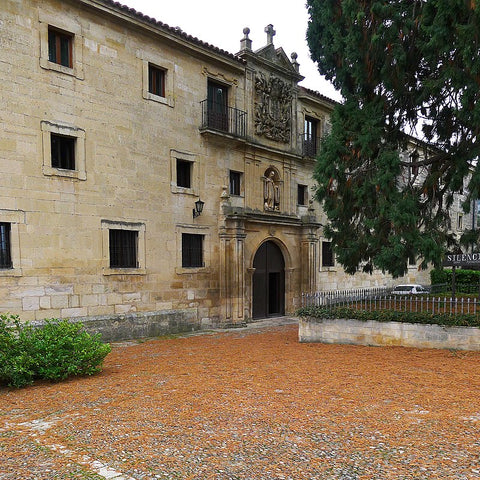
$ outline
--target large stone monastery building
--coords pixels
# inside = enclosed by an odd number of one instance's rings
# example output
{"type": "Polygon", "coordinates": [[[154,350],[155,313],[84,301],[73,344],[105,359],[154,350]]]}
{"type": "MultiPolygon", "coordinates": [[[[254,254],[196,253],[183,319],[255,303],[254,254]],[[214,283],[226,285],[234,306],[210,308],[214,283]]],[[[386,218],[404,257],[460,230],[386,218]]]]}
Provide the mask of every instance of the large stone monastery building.
{"type": "MultiPolygon", "coordinates": [[[[0,7],[0,297],[0,312],[18,313],[23,321],[71,317],[115,323],[127,318],[132,323],[199,327],[242,323],[248,320],[292,313],[299,305],[302,292],[342,288],[392,284],[392,279],[380,274],[347,276],[336,263],[329,243],[323,236],[324,215],[314,198],[313,166],[322,135],[329,129],[329,115],[335,103],[320,93],[298,86],[302,79],[296,55],[275,46],[273,26],[265,27],[265,45],[254,50],[247,28],[239,34],[239,53],[231,54],[110,0],[2,0],[0,7]]],[[[425,281],[414,264],[406,280],[425,281]]]]}

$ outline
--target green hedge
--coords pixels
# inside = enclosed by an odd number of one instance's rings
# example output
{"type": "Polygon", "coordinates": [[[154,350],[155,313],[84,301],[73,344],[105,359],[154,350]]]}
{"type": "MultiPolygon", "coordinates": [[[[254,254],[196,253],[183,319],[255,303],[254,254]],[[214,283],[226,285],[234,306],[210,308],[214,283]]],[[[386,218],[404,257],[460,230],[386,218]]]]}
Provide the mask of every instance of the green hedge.
{"type": "MultiPolygon", "coordinates": [[[[456,284],[470,285],[475,286],[477,289],[480,281],[480,271],[472,270],[460,269],[456,269],[455,274],[456,284]]],[[[430,272],[431,285],[447,284],[451,285],[452,281],[452,269],[435,269],[430,272]]]]}
{"type": "Polygon", "coordinates": [[[110,344],[105,344],[100,341],[100,334],[91,335],[84,331],[82,323],[73,323],[67,320],[50,319],[45,321],[45,325],[41,327],[35,327],[28,323],[21,323],[18,316],[0,314],[0,383],[15,387],[21,387],[32,383],[36,379],[45,379],[55,381],[59,381],[71,376],[92,375],[100,371],[104,359],[111,350],[110,344]]]}
{"type": "Polygon", "coordinates": [[[427,312],[405,312],[390,310],[378,310],[368,311],[345,307],[338,307],[330,308],[311,306],[299,309],[296,314],[301,317],[311,317],[323,319],[354,319],[364,321],[368,321],[372,320],[382,322],[388,322],[393,321],[407,323],[430,324],[435,324],[447,326],[459,326],[480,327],[480,320],[476,315],[470,314],[463,314],[451,315],[447,313],[434,314],[427,312]]]}

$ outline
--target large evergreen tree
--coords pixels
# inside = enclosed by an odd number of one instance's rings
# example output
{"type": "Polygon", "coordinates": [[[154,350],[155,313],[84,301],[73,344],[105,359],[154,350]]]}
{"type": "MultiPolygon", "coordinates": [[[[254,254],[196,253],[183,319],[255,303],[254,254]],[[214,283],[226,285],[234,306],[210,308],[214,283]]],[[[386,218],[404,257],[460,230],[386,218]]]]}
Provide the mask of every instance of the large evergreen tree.
{"type": "MultiPolygon", "coordinates": [[[[449,213],[454,193],[468,183],[467,212],[472,200],[480,197],[480,168],[476,161],[480,152],[480,1],[467,0],[307,0],[310,18],[307,37],[313,60],[318,63],[319,71],[341,91],[344,101],[333,111],[331,134],[326,138],[317,162],[315,177],[318,184],[317,197],[322,203],[329,220],[326,232],[333,242],[338,260],[350,274],[362,269],[369,272],[376,267],[397,276],[405,274],[410,256],[419,258],[423,267],[441,262],[445,248],[453,248],[457,239],[450,235],[449,213]],[[405,156],[410,138],[404,133],[410,133],[422,139],[417,148],[405,156]]],[[[470,232],[462,241],[473,242],[475,232],[470,232]]]]}

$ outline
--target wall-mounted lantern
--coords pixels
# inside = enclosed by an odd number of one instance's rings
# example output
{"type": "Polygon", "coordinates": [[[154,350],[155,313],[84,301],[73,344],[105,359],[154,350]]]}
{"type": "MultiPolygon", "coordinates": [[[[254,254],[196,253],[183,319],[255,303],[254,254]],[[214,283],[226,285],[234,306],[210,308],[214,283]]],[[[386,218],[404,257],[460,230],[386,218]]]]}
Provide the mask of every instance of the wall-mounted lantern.
{"type": "Polygon", "coordinates": [[[199,199],[195,203],[195,207],[193,210],[193,218],[195,218],[199,216],[202,213],[204,205],[205,202],[204,202],[199,199]]]}

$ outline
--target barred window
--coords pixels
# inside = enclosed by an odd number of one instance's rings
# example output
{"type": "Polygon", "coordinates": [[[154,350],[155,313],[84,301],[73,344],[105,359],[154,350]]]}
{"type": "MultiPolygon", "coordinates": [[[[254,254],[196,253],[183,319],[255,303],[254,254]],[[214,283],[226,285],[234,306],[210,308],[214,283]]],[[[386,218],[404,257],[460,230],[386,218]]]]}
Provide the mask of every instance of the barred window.
{"type": "Polygon", "coordinates": [[[0,222],[0,268],[5,269],[9,268],[13,268],[11,257],[11,241],[10,236],[11,228],[11,224],[4,222],[0,222]]]}
{"type": "Polygon", "coordinates": [[[331,242],[322,242],[322,266],[325,267],[333,267],[334,265],[334,258],[332,246],[331,242]]]}
{"type": "Polygon", "coordinates": [[[204,267],[203,254],[203,243],[204,235],[194,234],[190,234],[182,233],[182,267],[187,268],[204,267]]]}
{"type": "Polygon", "coordinates": [[[138,245],[138,231],[118,229],[109,229],[109,244],[110,264],[110,268],[138,268],[138,261],[137,257],[138,245]]]}

